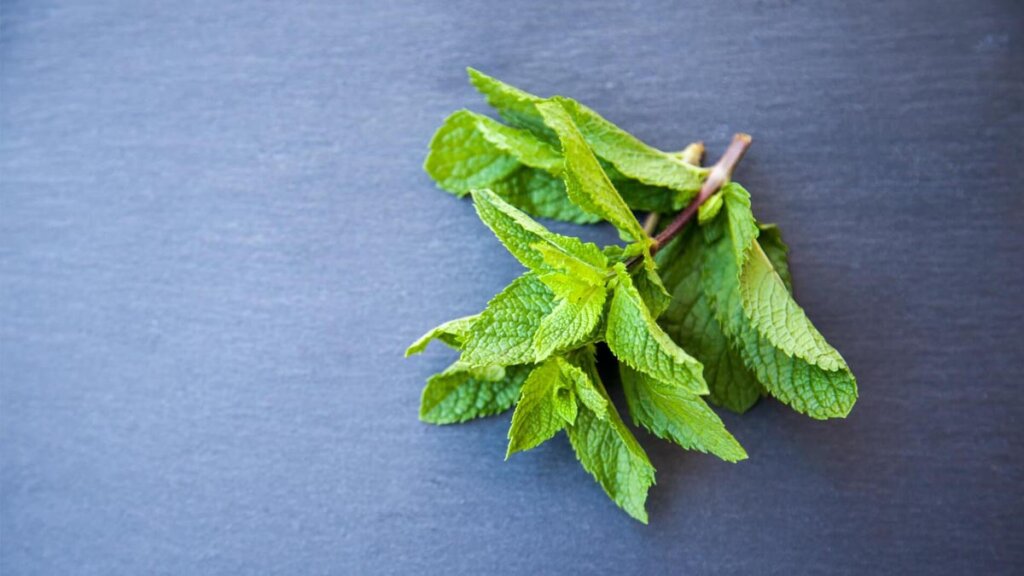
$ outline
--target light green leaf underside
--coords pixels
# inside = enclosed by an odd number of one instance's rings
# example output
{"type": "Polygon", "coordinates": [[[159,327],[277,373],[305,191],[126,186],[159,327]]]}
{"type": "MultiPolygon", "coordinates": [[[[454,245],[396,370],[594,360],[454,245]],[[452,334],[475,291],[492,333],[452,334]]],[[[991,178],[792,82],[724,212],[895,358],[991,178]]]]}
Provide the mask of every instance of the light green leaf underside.
{"type": "Polygon", "coordinates": [[[560,381],[560,372],[558,364],[553,359],[543,363],[534,369],[522,386],[522,392],[514,413],[508,435],[509,441],[506,458],[516,452],[528,450],[548,440],[566,425],[566,421],[556,408],[555,401],[556,390],[560,381]]]}
{"type": "Polygon", "coordinates": [[[635,371],[624,364],[620,364],[621,379],[634,424],[642,426],[660,438],[674,442],[684,448],[713,454],[726,461],[735,462],[748,458],[745,450],[726,429],[719,417],[700,397],[676,388],[667,388],[642,373],[635,371]]]}
{"type": "Polygon", "coordinates": [[[603,275],[607,267],[607,260],[596,245],[582,242],[578,238],[562,236],[551,232],[524,213],[502,199],[492,191],[485,189],[473,191],[474,204],[480,218],[486,224],[509,251],[525,266],[533,270],[540,270],[550,267],[569,266],[568,262],[581,267],[592,268],[595,275],[603,275]],[[547,261],[558,258],[552,265],[547,265],[547,261]]]}
{"type": "Polygon", "coordinates": [[[465,340],[461,360],[469,365],[507,365],[533,363],[536,359],[534,337],[542,321],[554,308],[554,295],[531,271],[518,278],[492,299],[473,326],[465,340]]]}
{"type": "Polygon", "coordinates": [[[691,224],[680,237],[663,248],[656,255],[663,281],[670,287],[672,298],[670,306],[658,321],[675,342],[685,349],[703,364],[703,374],[710,391],[709,399],[716,404],[738,413],[743,413],[755,404],[764,392],[753,372],[747,369],[738,351],[730,343],[717,320],[701,284],[703,237],[699,229],[691,224]]]}
{"type": "Polygon", "coordinates": [[[672,341],[656,322],[647,309],[628,275],[621,264],[616,267],[618,279],[607,318],[606,340],[609,347],[619,360],[669,386],[677,386],[695,394],[705,394],[709,392],[702,376],[702,365],[672,341]]]}
{"type": "MultiPolygon", "coordinates": [[[[583,136],[597,155],[615,167],[618,172],[632,179],[645,184],[670,188],[685,193],[680,199],[680,207],[696,195],[708,171],[691,165],[683,161],[680,155],[663,152],[647,145],[627,132],[619,128],[589,108],[577,102],[565,99],[570,102],[568,110],[583,136]]],[[[544,138],[552,140],[552,131],[546,127],[535,105],[543,99],[518,89],[473,69],[469,69],[470,80],[473,84],[510,124],[530,130],[544,138]]]]}
{"type": "Polygon", "coordinates": [[[646,240],[646,236],[641,226],[626,203],[619,195],[603,170],[584,138],[559,100],[541,102],[536,105],[548,127],[558,135],[564,159],[564,169],[563,176],[569,198],[586,211],[599,216],[611,223],[619,230],[624,240],[632,242],[646,240]]]}
{"type": "MultiPolygon", "coordinates": [[[[763,320],[771,317],[776,311],[762,309],[760,303],[752,307],[745,306],[742,291],[752,295],[760,290],[757,283],[741,290],[740,262],[756,263],[754,273],[743,271],[743,282],[771,282],[784,287],[778,275],[764,271],[771,266],[761,248],[753,249],[756,233],[749,211],[749,196],[740,188],[741,193],[726,194],[723,213],[703,228],[705,243],[702,282],[718,321],[739,351],[745,363],[772,395],[801,412],[820,419],[847,416],[857,397],[856,381],[844,362],[823,360],[817,351],[822,349],[820,342],[811,340],[815,347],[791,356],[776,341],[786,342],[786,335],[774,333],[768,339],[748,315],[753,313],[763,320]],[[808,362],[804,357],[812,357],[816,362],[808,362]],[[736,225],[743,222],[750,223],[746,226],[736,225]]],[[[809,323],[801,310],[798,325],[809,323]]],[[[774,299],[779,290],[773,288],[770,293],[774,299]]],[[[789,313],[793,310],[787,305],[782,309],[789,313]]]]}
{"type": "Polygon", "coordinates": [[[451,320],[434,328],[422,336],[409,346],[405,353],[406,357],[422,353],[431,341],[438,340],[455,349],[459,349],[469,329],[480,315],[472,315],[451,320]]]}
{"type": "Polygon", "coordinates": [[[741,274],[740,283],[744,310],[763,337],[788,355],[797,356],[828,371],[847,369],[845,362],[838,352],[826,342],[824,338],[812,324],[801,307],[793,299],[785,283],[775,271],[769,259],[758,243],[754,243],[748,261],[741,274]]]}
{"type": "Polygon", "coordinates": [[[494,415],[509,409],[518,397],[521,385],[533,367],[529,366],[493,366],[475,368],[456,362],[446,370],[430,378],[422,393],[420,413],[421,420],[435,424],[448,424],[464,422],[471,419],[494,415]]]}
{"type": "Polygon", "coordinates": [[[646,524],[648,519],[645,504],[649,487],[654,483],[655,470],[643,449],[618,415],[597,373],[591,349],[588,354],[579,354],[582,369],[589,377],[598,393],[604,400],[608,408],[606,417],[602,419],[590,410],[580,410],[574,425],[567,428],[568,437],[582,466],[591,473],[612,500],[634,518],[646,524]]]}
{"type": "Polygon", "coordinates": [[[756,239],[759,231],[750,208],[750,194],[737,183],[729,183],[722,191],[734,254],[740,269],[740,290],[744,312],[761,336],[787,355],[799,357],[828,371],[845,370],[847,365],[837,351],[827,343],[823,337],[811,323],[802,309],[795,301],[756,239]]]}

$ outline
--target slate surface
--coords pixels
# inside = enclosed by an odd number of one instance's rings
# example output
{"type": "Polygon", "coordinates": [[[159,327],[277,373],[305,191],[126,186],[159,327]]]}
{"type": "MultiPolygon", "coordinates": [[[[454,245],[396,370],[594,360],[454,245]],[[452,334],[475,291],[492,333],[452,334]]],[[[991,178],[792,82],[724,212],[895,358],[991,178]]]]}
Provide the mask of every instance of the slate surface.
{"type": "MultiPolygon", "coordinates": [[[[52,2],[4,1],[0,26],[0,408],[0,571],[4,574],[309,574],[512,573],[1009,574],[1024,571],[1024,468],[1022,451],[1024,174],[1024,5],[1008,1],[615,3],[499,2],[52,2]],[[818,424],[769,401],[728,424],[753,457],[733,466],[641,436],[659,472],[646,528],[617,510],[577,464],[564,438],[502,463],[507,416],[458,427],[434,428],[415,419],[422,382],[452,358],[441,350],[403,362],[403,346],[438,321],[476,311],[520,269],[475,219],[471,206],[435,190],[420,169],[426,143],[446,113],[461,107],[485,109],[463,78],[469,64],[537,92],[574,95],[655,145],[671,149],[701,137],[717,155],[735,130],[753,133],[756,141],[737,175],[752,191],[758,216],[780,223],[789,242],[798,298],[859,376],[861,398],[849,420],[818,424]]],[[[612,231],[595,227],[587,236],[611,243],[612,231]]]]}

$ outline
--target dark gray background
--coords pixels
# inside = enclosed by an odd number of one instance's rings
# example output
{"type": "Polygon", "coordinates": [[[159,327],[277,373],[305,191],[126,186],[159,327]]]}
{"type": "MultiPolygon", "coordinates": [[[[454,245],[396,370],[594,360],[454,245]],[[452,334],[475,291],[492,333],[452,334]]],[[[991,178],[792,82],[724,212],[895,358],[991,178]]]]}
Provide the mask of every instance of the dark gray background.
{"type": "MultiPolygon", "coordinates": [[[[4,574],[395,573],[1019,573],[1024,565],[1022,350],[1024,65],[1024,8],[1014,1],[616,3],[408,2],[73,2],[3,1],[1,26],[2,102],[0,109],[0,381],[2,385],[0,567],[4,574]],[[476,311],[520,270],[465,203],[436,190],[420,169],[428,140],[445,115],[459,107],[485,108],[463,75],[468,64],[539,93],[572,94],[656,146],[674,150],[702,138],[716,156],[735,130],[753,133],[755,143],[736,176],[751,189],[759,217],[780,223],[790,245],[798,298],[859,376],[861,398],[848,421],[814,422],[768,400],[743,417],[724,417],[752,458],[734,466],[640,435],[658,471],[646,528],[617,510],[575,460],[564,437],[503,463],[507,415],[459,427],[434,428],[416,421],[420,386],[453,358],[440,348],[412,361],[400,358],[408,342],[439,321],[476,311]]],[[[586,230],[595,241],[614,242],[610,228],[586,230]]]]}

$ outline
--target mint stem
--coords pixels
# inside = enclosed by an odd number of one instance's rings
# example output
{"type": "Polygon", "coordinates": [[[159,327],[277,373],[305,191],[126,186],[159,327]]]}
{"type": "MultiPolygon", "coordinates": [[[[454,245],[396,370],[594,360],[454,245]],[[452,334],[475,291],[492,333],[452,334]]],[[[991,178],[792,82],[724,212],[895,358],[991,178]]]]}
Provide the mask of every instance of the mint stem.
{"type": "Polygon", "coordinates": [[[701,205],[713,195],[723,186],[730,181],[733,171],[746,152],[751,143],[752,138],[748,134],[738,133],[733,138],[727,149],[720,159],[715,163],[697,195],[685,209],[664,229],[654,239],[654,243],[650,250],[652,254],[670,241],[680,233],[697,212],[701,205]]]}

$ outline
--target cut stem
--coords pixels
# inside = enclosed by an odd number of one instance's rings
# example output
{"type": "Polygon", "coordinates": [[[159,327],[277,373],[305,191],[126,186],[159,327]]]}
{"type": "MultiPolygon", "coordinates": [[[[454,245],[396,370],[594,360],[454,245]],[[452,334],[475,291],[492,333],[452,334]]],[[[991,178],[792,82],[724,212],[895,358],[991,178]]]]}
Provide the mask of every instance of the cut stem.
{"type": "Polygon", "coordinates": [[[663,230],[654,239],[654,243],[651,249],[652,254],[679,234],[685,226],[693,217],[704,202],[721,189],[722,186],[729,182],[736,166],[742,158],[751,143],[751,138],[748,134],[739,133],[734,136],[729,146],[723,155],[712,168],[698,194],[684,210],[663,230]]]}

